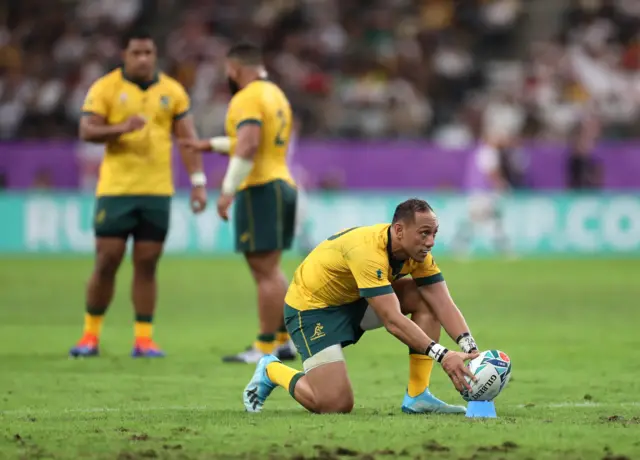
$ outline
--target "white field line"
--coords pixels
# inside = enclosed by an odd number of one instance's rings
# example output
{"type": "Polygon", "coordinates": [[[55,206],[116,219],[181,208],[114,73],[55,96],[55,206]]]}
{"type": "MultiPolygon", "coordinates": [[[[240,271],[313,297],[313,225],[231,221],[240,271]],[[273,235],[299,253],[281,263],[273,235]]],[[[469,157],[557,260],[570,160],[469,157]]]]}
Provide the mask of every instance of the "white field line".
{"type": "MultiPolygon", "coordinates": [[[[43,414],[50,414],[55,415],[85,413],[122,413],[143,412],[166,411],[213,411],[217,409],[213,406],[205,406],[207,405],[193,406],[169,405],[167,406],[113,407],[77,408],[70,408],[54,410],[33,408],[25,408],[0,411],[0,416],[23,416],[43,414]]],[[[541,404],[534,404],[531,408],[617,408],[640,407],[640,402],[607,403],[587,402],[580,402],[576,403],[568,402],[563,403],[541,404]]],[[[498,409],[502,407],[523,409],[528,407],[528,405],[502,405],[498,404],[498,409]]],[[[238,410],[242,410],[242,406],[239,406],[238,410]]]]}

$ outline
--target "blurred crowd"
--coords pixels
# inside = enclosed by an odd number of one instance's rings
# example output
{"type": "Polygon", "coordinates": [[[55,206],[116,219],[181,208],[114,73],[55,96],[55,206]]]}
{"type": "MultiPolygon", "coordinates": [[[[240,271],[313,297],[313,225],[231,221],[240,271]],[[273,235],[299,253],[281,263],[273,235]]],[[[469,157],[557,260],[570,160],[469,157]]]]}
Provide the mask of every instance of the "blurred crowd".
{"type": "Polygon", "coordinates": [[[41,0],[6,0],[0,7],[0,139],[75,137],[82,101],[91,83],[119,63],[119,38],[127,28],[144,25],[158,37],[162,68],[188,87],[200,135],[221,134],[229,95],[221,64],[228,44],[241,38],[263,44],[271,78],[278,82],[291,98],[303,136],[367,138],[403,138],[428,137],[447,145],[465,145],[479,138],[524,136],[548,139],[569,139],[586,126],[594,138],[601,136],[620,138],[640,135],[640,0],[568,0],[558,27],[548,33],[544,41],[530,41],[526,4],[524,0],[41,0]]]}

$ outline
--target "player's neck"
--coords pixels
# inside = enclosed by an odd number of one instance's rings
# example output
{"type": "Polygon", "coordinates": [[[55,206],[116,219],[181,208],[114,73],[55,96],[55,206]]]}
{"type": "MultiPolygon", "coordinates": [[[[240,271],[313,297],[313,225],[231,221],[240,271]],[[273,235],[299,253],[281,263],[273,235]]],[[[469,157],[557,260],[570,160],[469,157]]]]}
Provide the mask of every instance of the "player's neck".
{"type": "Polygon", "coordinates": [[[268,80],[268,75],[265,69],[261,67],[253,69],[249,70],[246,75],[239,83],[240,88],[244,88],[250,84],[256,81],[268,80]]]}
{"type": "Polygon", "coordinates": [[[154,70],[151,74],[143,76],[136,76],[129,74],[123,65],[122,70],[122,74],[125,79],[139,86],[144,87],[148,87],[157,81],[158,77],[158,73],[154,70]]]}

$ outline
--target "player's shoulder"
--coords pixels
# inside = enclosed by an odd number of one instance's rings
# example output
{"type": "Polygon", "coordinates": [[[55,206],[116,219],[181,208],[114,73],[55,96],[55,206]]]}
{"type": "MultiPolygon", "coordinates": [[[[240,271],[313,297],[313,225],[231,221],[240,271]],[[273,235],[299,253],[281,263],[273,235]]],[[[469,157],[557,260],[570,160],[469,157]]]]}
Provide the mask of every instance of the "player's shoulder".
{"type": "Polygon", "coordinates": [[[171,92],[177,94],[185,94],[186,90],[182,84],[177,80],[170,76],[162,72],[159,75],[158,81],[161,86],[171,92]]]}
{"type": "Polygon", "coordinates": [[[95,80],[90,87],[102,90],[111,88],[123,81],[122,72],[120,68],[116,68],[95,80]]]}
{"type": "Polygon", "coordinates": [[[346,250],[355,253],[370,257],[386,256],[386,237],[389,224],[374,224],[376,225],[365,226],[354,228],[351,232],[345,233],[344,246],[346,250]]]}

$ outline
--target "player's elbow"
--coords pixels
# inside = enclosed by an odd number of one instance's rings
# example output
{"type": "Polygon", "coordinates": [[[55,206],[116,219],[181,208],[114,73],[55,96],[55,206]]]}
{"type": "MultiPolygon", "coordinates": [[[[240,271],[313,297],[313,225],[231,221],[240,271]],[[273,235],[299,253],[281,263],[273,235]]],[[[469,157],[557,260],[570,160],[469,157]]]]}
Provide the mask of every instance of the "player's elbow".
{"type": "Polygon", "coordinates": [[[90,128],[90,127],[85,124],[80,124],[78,135],[78,136],[82,141],[87,142],[98,142],[99,140],[94,134],[90,128]]]}

